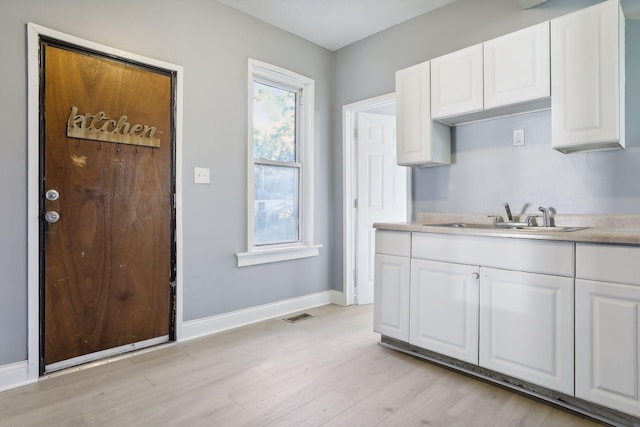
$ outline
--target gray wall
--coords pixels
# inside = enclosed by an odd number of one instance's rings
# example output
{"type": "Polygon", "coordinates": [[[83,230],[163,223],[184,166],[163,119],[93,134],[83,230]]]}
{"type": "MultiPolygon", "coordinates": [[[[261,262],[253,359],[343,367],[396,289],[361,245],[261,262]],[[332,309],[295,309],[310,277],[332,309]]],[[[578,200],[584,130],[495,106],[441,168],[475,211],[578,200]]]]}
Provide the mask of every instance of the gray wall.
{"type": "MultiPolygon", "coordinates": [[[[394,91],[394,71],[595,3],[599,0],[551,0],[539,8],[523,11],[514,0],[459,0],[431,14],[417,18],[332,53],[222,5],[213,0],[116,0],[106,3],[95,0],[20,1],[0,0],[0,53],[2,60],[0,87],[0,128],[3,134],[0,161],[0,268],[5,277],[0,291],[0,365],[26,359],[27,351],[27,244],[26,49],[25,24],[29,21],[86,39],[185,66],[184,121],[184,320],[191,320],[334,288],[342,289],[342,105],[394,91]],[[324,245],[320,257],[237,269],[233,253],[246,249],[246,77],[248,56],[278,65],[316,79],[316,242],[324,245]],[[192,185],[193,166],[211,167],[212,185],[192,185]]],[[[485,212],[498,210],[502,201],[509,200],[517,211],[524,203],[552,205],[562,212],[637,212],[639,201],[638,186],[638,128],[634,123],[627,128],[630,149],[621,152],[563,155],[549,150],[549,116],[544,112],[462,126],[453,131],[455,164],[447,167],[415,170],[413,175],[415,211],[485,212]],[[509,142],[512,128],[525,127],[527,145],[516,149],[509,142]]],[[[638,38],[638,27],[627,24],[634,39],[638,38]]],[[[628,53],[629,62],[638,63],[638,54],[628,53]]],[[[634,82],[633,98],[640,98],[634,82]]]]}
{"type": "Polygon", "coordinates": [[[2,150],[0,157],[0,268],[4,276],[0,289],[0,365],[27,359],[27,213],[26,35],[25,24],[31,22],[100,43],[184,66],[184,131],[183,135],[184,171],[184,316],[186,321],[330,289],[331,253],[334,242],[331,188],[332,165],[330,137],[331,52],[238,12],[212,0],[114,0],[106,3],[95,0],[0,0],[0,55],[2,62],[0,85],[0,122],[2,150]],[[249,57],[278,65],[316,79],[316,182],[315,241],[323,245],[319,257],[237,269],[234,253],[246,250],[246,137],[247,61],[249,57]],[[193,166],[211,167],[212,185],[196,185],[192,183],[193,166]]]}
{"type": "MultiPolygon", "coordinates": [[[[638,128],[634,122],[627,127],[629,149],[618,152],[563,155],[550,149],[549,112],[531,114],[461,126],[452,131],[454,165],[434,168],[413,169],[413,213],[427,211],[482,213],[501,211],[503,201],[510,201],[514,211],[518,211],[528,202],[534,210],[540,205],[556,207],[557,211],[577,213],[612,212],[638,213],[640,204],[638,128]],[[525,128],[526,143],[524,147],[513,148],[510,142],[512,129],[525,128]]],[[[459,0],[429,14],[421,16],[337,51],[334,58],[336,94],[333,113],[338,126],[334,127],[334,153],[337,165],[342,163],[341,110],[343,105],[394,91],[395,71],[477,43],[595,4],[601,0],[551,0],[533,9],[523,10],[515,0],[459,0]]],[[[637,83],[631,81],[639,68],[634,68],[636,72],[628,75],[630,90],[628,97],[638,99],[637,83]]],[[[333,204],[342,208],[342,188],[337,184],[333,204]]],[[[628,22],[630,40],[637,39],[637,22],[628,22]]],[[[335,247],[334,263],[339,266],[343,256],[341,247],[335,247]]],[[[628,62],[638,63],[638,54],[628,49],[628,62]]],[[[637,122],[637,107],[633,106],[628,120],[637,122]]],[[[339,283],[339,274],[335,271],[333,283],[339,283]]],[[[336,179],[341,182],[341,170],[336,170],[336,179]]],[[[336,234],[341,234],[341,224],[336,224],[336,234]]]]}

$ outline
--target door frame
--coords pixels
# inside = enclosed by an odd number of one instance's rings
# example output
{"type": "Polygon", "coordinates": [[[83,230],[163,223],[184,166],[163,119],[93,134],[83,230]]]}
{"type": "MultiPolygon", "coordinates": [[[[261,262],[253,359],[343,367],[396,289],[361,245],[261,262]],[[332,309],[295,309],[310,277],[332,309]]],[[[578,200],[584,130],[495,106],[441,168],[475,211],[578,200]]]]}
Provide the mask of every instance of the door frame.
{"type": "Polygon", "coordinates": [[[176,340],[181,339],[183,327],[183,279],[182,268],[183,264],[182,223],[182,151],[183,67],[99,44],[32,23],[27,23],[28,93],[28,207],[28,270],[27,275],[28,297],[27,323],[28,329],[28,377],[30,381],[38,380],[40,373],[40,235],[40,188],[39,184],[40,148],[40,118],[39,114],[40,88],[39,46],[41,36],[104,54],[106,56],[127,60],[162,69],[175,73],[175,146],[175,227],[176,251],[175,328],[176,340]]]}
{"type": "MultiPolygon", "coordinates": [[[[357,128],[357,113],[363,112],[395,103],[395,92],[374,97],[348,104],[343,106],[343,237],[343,305],[354,305],[355,291],[354,274],[356,250],[356,226],[357,212],[353,202],[357,191],[357,165],[355,129],[357,128]]],[[[411,168],[407,168],[407,220],[410,220],[412,210],[411,189],[411,168]]]]}

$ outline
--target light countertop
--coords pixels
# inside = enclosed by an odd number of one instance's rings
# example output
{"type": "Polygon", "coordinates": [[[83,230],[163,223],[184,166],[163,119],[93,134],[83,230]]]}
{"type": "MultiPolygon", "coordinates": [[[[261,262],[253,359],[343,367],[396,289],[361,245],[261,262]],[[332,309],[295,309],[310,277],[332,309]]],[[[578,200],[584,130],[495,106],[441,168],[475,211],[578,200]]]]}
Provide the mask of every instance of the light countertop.
{"type": "Polygon", "coordinates": [[[552,217],[554,225],[560,227],[577,227],[582,229],[574,231],[558,231],[529,229],[525,230],[492,228],[461,228],[442,226],[436,224],[461,223],[469,223],[490,224],[492,220],[485,215],[436,213],[420,213],[416,222],[381,223],[374,223],[374,229],[385,230],[467,235],[548,240],[595,243],[640,245],[640,215],[556,215],[552,217]]]}

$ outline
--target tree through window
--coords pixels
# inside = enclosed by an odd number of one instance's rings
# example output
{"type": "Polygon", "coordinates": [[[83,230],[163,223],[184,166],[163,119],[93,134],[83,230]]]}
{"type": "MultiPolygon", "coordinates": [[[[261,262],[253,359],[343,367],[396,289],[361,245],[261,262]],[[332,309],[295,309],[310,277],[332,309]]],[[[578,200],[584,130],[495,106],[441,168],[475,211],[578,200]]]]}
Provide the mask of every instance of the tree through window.
{"type": "Polygon", "coordinates": [[[254,245],[289,243],[299,241],[299,189],[301,163],[297,162],[296,114],[297,92],[277,87],[267,83],[255,81],[253,87],[253,146],[254,168],[254,245]]]}
{"type": "Polygon", "coordinates": [[[314,80],[282,68],[249,59],[249,130],[248,206],[248,250],[244,253],[236,253],[239,266],[251,265],[318,255],[319,245],[313,244],[313,214],[314,208],[313,181],[314,128],[313,124],[314,80]]]}

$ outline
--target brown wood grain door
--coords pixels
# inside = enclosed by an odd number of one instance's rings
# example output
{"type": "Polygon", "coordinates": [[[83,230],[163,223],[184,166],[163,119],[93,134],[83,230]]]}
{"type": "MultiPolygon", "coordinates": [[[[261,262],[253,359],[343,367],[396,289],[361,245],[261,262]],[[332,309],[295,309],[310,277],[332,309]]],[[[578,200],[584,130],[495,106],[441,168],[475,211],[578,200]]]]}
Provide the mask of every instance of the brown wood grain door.
{"type": "MultiPolygon", "coordinates": [[[[173,78],[170,72],[152,69],[41,40],[41,205],[43,217],[41,232],[41,372],[62,361],[91,359],[91,354],[136,343],[168,340],[174,322],[172,285],[174,260],[174,167],[172,119],[173,78]],[[159,147],[67,137],[69,124],[98,132],[124,135],[137,124],[156,127],[155,138],[159,139],[159,147]],[[56,223],[45,222],[44,214],[50,211],[60,213],[56,223]],[[58,200],[49,200],[45,195],[50,189],[59,193],[58,200]],[[69,117],[75,106],[75,123],[69,117]]],[[[136,128],[132,135],[141,134],[141,128],[136,128]]]]}

